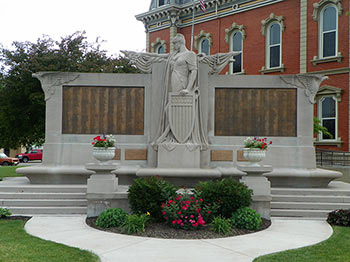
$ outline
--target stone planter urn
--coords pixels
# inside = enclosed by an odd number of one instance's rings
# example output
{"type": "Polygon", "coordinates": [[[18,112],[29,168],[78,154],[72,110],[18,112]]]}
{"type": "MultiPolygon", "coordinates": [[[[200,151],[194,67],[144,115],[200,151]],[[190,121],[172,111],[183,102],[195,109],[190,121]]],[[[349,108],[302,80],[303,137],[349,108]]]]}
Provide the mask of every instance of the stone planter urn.
{"type": "Polygon", "coordinates": [[[252,166],[260,166],[259,163],[261,161],[265,158],[266,154],[266,150],[265,150],[258,148],[244,148],[243,151],[243,155],[245,159],[249,161],[249,165],[252,166]]]}
{"type": "Polygon", "coordinates": [[[102,163],[106,162],[113,159],[115,156],[115,147],[107,147],[109,148],[101,147],[93,147],[93,154],[94,158],[98,160],[102,163]]]}

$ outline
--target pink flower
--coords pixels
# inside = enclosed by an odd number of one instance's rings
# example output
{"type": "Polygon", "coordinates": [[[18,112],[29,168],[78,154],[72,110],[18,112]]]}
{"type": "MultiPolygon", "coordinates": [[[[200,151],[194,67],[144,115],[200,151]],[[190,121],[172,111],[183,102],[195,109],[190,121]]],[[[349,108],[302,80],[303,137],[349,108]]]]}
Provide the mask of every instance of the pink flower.
{"type": "Polygon", "coordinates": [[[165,220],[168,220],[168,217],[164,217],[165,220]]]}
{"type": "Polygon", "coordinates": [[[206,212],[209,214],[211,214],[211,211],[206,212]]]}
{"type": "Polygon", "coordinates": [[[179,196],[175,199],[178,200],[182,199],[181,198],[181,196],[179,196]]]}
{"type": "Polygon", "coordinates": [[[178,211],[178,214],[181,214],[181,211],[178,211]]]}
{"type": "Polygon", "coordinates": [[[189,216],[192,218],[195,216],[191,215],[189,216]]]}
{"type": "Polygon", "coordinates": [[[184,223],[181,223],[180,226],[184,226],[184,223]]]}
{"type": "Polygon", "coordinates": [[[172,224],[175,224],[177,222],[174,220],[173,219],[172,224]]]}
{"type": "Polygon", "coordinates": [[[163,211],[162,214],[165,215],[166,213],[167,212],[163,211]]]}
{"type": "Polygon", "coordinates": [[[200,199],[201,203],[203,200],[204,199],[200,199]]]}

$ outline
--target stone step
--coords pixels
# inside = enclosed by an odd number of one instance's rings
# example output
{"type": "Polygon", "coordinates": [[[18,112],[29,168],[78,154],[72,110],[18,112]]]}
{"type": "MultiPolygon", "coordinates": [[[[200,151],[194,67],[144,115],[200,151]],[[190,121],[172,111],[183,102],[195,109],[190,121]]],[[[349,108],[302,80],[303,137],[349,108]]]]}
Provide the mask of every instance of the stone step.
{"type": "Polygon", "coordinates": [[[87,205],[87,200],[85,199],[0,199],[0,207],[6,207],[11,209],[14,207],[41,207],[45,206],[52,207],[86,207],[87,205]]]}
{"type": "Polygon", "coordinates": [[[271,194],[274,195],[284,195],[305,196],[349,196],[350,198],[350,190],[342,189],[336,189],[338,190],[327,188],[324,189],[320,188],[271,188],[271,194]]]}
{"type": "Polygon", "coordinates": [[[306,210],[328,210],[328,212],[338,209],[349,209],[350,207],[350,203],[325,203],[305,202],[271,202],[271,209],[281,209],[279,210],[285,209],[306,210]]]}
{"type": "Polygon", "coordinates": [[[53,193],[47,193],[49,192],[41,193],[34,192],[26,193],[21,193],[15,192],[17,193],[11,192],[0,192],[0,199],[85,199],[86,197],[86,193],[81,192],[77,193],[74,192],[70,193],[57,193],[59,192],[53,193]]]}
{"type": "Polygon", "coordinates": [[[272,202],[307,202],[328,203],[350,203],[350,196],[322,196],[314,195],[310,196],[296,195],[272,195],[272,202]]]}
{"type": "Polygon", "coordinates": [[[324,218],[324,219],[328,217],[329,210],[307,210],[287,209],[271,209],[271,217],[300,217],[305,218],[303,217],[310,218],[324,218]]]}
{"type": "Polygon", "coordinates": [[[12,215],[25,215],[29,216],[34,215],[40,215],[55,214],[59,215],[82,214],[86,214],[87,212],[87,207],[51,207],[43,206],[41,207],[14,207],[10,208],[12,215]]]}
{"type": "Polygon", "coordinates": [[[86,185],[17,185],[1,184],[0,187],[0,192],[24,193],[86,193],[87,187],[86,185]]]}

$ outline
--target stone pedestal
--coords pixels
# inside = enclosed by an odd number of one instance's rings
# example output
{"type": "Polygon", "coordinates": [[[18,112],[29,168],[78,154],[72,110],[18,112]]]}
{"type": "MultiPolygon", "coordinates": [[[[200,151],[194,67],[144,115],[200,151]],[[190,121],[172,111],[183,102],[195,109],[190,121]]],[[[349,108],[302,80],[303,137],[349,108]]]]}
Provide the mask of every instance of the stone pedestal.
{"type": "Polygon", "coordinates": [[[270,219],[270,203],[272,199],[271,194],[271,185],[267,178],[263,176],[264,173],[268,173],[273,170],[271,166],[245,166],[241,165],[236,168],[248,174],[241,178],[240,182],[244,183],[247,187],[253,190],[253,195],[252,199],[253,199],[252,209],[256,210],[263,218],[270,219]]]}
{"type": "Polygon", "coordinates": [[[128,187],[122,186],[118,186],[118,180],[115,174],[110,173],[115,170],[120,166],[117,164],[94,164],[90,163],[85,165],[85,169],[96,172],[87,180],[87,201],[88,199],[87,217],[93,217],[97,216],[107,208],[122,208],[127,211],[129,211],[129,207],[128,203],[127,192],[128,187]]]}
{"type": "Polygon", "coordinates": [[[160,144],[158,148],[158,168],[200,168],[200,151],[199,146],[191,152],[185,144],[178,144],[173,150],[169,151],[160,144]]]}

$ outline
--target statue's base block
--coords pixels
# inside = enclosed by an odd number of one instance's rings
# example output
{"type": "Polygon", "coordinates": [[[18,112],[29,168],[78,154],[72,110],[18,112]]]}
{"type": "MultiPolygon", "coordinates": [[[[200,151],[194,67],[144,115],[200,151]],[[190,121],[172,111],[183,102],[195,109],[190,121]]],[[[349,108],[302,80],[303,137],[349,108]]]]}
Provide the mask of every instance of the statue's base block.
{"type": "Polygon", "coordinates": [[[199,147],[198,147],[192,151],[190,151],[186,145],[180,144],[170,151],[165,148],[161,145],[159,145],[158,150],[158,167],[161,168],[200,168],[200,151],[199,147]]]}

